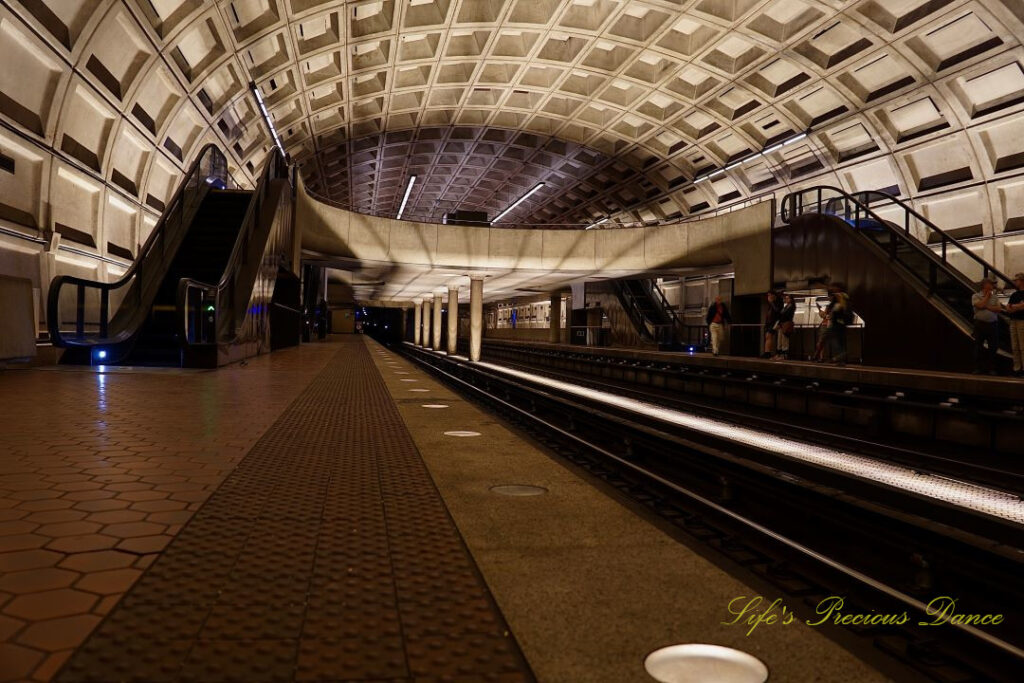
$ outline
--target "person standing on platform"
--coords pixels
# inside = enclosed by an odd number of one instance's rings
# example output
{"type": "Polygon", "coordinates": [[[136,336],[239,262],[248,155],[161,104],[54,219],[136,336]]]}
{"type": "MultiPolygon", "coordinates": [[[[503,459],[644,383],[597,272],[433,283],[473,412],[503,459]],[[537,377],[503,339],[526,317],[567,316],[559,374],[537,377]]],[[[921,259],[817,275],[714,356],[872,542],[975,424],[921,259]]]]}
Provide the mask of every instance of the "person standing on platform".
{"type": "Polygon", "coordinates": [[[767,310],[765,315],[763,335],[764,339],[764,351],[761,357],[766,359],[771,358],[775,349],[775,342],[777,334],[777,325],[781,311],[781,303],[777,294],[773,291],[767,292],[767,310]]]}
{"type": "Polygon", "coordinates": [[[815,352],[812,358],[813,362],[823,362],[826,358],[827,350],[830,344],[829,339],[831,328],[831,311],[833,303],[831,299],[824,310],[819,303],[815,302],[820,321],[817,331],[817,338],[815,352]]]}
{"type": "Polygon", "coordinates": [[[788,360],[790,344],[790,339],[793,333],[795,326],[794,322],[796,307],[793,297],[789,294],[783,295],[783,305],[779,315],[777,326],[778,332],[778,338],[777,353],[774,360],[788,360]]]}
{"type": "Polygon", "coordinates": [[[989,373],[993,375],[997,374],[996,365],[997,354],[999,346],[999,324],[998,315],[1001,310],[1001,306],[994,288],[995,284],[994,278],[988,277],[982,280],[980,291],[972,295],[972,304],[974,312],[973,327],[975,363],[975,374],[989,373]]]}
{"type": "Polygon", "coordinates": [[[1017,290],[1012,294],[1006,307],[1010,320],[1010,329],[1013,358],[1013,374],[1018,377],[1024,377],[1024,272],[1020,272],[1014,275],[1013,280],[1017,290]]]}
{"type": "Polygon", "coordinates": [[[847,353],[847,327],[852,320],[852,312],[848,295],[845,291],[844,285],[837,283],[830,288],[832,295],[832,302],[830,306],[830,329],[829,334],[831,361],[839,365],[845,365],[847,353]]]}
{"type": "Polygon", "coordinates": [[[718,356],[721,348],[721,344],[724,339],[725,329],[725,325],[731,322],[731,317],[727,306],[722,300],[720,295],[715,297],[715,301],[710,305],[705,318],[709,328],[711,342],[712,352],[714,356],[718,356]]]}

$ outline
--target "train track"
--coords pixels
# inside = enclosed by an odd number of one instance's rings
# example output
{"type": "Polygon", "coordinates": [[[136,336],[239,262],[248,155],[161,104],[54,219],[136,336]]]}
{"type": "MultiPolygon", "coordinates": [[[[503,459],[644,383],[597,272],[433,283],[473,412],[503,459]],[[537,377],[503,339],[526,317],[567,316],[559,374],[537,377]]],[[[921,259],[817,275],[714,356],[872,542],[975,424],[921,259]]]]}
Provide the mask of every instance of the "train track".
{"type": "Polygon", "coordinates": [[[1024,528],[1014,520],[998,518],[859,477],[794,462],[762,448],[691,429],[585,396],[486,364],[475,364],[407,344],[398,349],[455,389],[522,426],[552,450],[613,485],[672,524],[796,598],[807,616],[814,617],[814,607],[830,596],[843,596],[845,613],[908,614],[907,623],[848,626],[859,642],[900,662],[909,679],[970,682],[1019,680],[1024,664],[1024,595],[1019,580],[1024,559],[1024,528]],[[927,606],[941,596],[950,596],[968,613],[1005,615],[1000,625],[920,625],[919,621],[935,621],[927,606]]]}
{"type": "MultiPolygon", "coordinates": [[[[500,364],[547,377],[571,382],[597,390],[631,396],[643,400],[656,400],[659,405],[693,413],[751,425],[812,443],[854,451],[892,462],[982,484],[1017,495],[1024,494],[1024,471],[1018,458],[1004,455],[993,457],[965,446],[953,447],[923,438],[913,443],[890,435],[879,435],[864,427],[854,428],[829,422],[824,430],[819,423],[789,412],[753,405],[744,405],[740,411],[733,402],[711,400],[705,396],[696,396],[655,386],[562,370],[510,359],[508,349],[503,349],[500,364]]],[[[824,403],[840,400],[867,400],[866,396],[848,388],[830,390],[816,387],[812,397],[824,403]]],[[[1019,416],[1000,411],[999,417],[1018,421],[1019,416]]],[[[649,372],[659,369],[640,365],[639,370],[649,372]]],[[[533,352],[525,354],[525,361],[534,356],[533,352]]],[[[736,379],[741,383],[748,381],[749,377],[736,379]]],[[[884,398],[871,397],[875,400],[889,400],[884,398]]]]}

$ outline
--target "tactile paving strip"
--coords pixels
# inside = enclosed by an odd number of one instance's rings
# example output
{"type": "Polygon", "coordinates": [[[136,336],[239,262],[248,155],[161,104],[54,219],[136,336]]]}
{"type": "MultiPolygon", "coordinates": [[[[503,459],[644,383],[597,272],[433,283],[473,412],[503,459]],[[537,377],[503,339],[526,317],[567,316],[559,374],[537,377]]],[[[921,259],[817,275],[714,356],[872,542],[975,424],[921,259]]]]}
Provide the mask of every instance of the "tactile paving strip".
{"type": "Polygon", "coordinates": [[[463,542],[361,340],[352,338],[255,446],[112,613],[60,671],[59,681],[334,681],[401,680],[534,681],[532,675],[463,542]]]}

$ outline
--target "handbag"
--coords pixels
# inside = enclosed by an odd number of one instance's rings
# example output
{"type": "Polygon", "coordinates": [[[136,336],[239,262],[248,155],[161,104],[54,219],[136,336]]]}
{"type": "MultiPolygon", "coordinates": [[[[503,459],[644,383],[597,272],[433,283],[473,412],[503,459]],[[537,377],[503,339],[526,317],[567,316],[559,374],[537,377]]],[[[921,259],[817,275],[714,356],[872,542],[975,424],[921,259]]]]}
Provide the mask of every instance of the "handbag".
{"type": "Polygon", "coordinates": [[[782,334],[786,336],[790,336],[794,330],[795,326],[793,321],[787,321],[782,323],[781,328],[782,334]]]}

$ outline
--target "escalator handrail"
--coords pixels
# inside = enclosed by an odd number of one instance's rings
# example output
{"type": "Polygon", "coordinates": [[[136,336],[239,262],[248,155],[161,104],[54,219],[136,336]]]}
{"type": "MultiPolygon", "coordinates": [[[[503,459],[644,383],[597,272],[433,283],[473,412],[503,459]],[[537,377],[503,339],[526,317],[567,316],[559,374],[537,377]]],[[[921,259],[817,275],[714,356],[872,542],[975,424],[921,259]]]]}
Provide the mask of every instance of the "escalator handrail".
{"type": "MultiPolygon", "coordinates": [[[[994,275],[1002,280],[1005,286],[1013,287],[1013,281],[989,263],[975,254],[956,239],[930,221],[902,200],[888,193],[877,191],[864,191],[852,194],[833,186],[823,185],[812,187],[786,195],[781,202],[780,213],[783,222],[788,224],[794,216],[790,208],[795,202],[795,196],[818,192],[817,206],[821,207],[823,191],[831,191],[860,208],[867,215],[894,234],[928,254],[930,258],[949,266],[954,273],[962,276],[959,270],[948,263],[944,249],[941,257],[912,235],[909,229],[909,221],[905,221],[905,228],[901,231],[895,228],[871,209],[868,202],[862,201],[857,197],[867,198],[871,196],[877,196],[900,207],[908,214],[915,218],[929,230],[939,236],[943,244],[952,244],[961,253],[982,267],[983,276],[994,275]]],[[[964,282],[973,289],[974,284],[963,275],[964,282]]]]}
{"type": "Polygon", "coordinates": [[[190,278],[180,278],[177,288],[176,302],[179,330],[179,336],[182,346],[195,346],[203,344],[217,344],[220,340],[218,332],[221,319],[221,312],[225,307],[221,304],[225,293],[239,274],[250,238],[260,224],[260,211],[272,180],[288,179],[288,168],[286,158],[274,147],[263,167],[256,187],[252,194],[234,244],[223,273],[216,284],[203,282],[190,278]],[[215,320],[213,341],[191,342],[188,339],[186,308],[188,289],[198,289],[204,292],[204,298],[210,297],[214,302],[214,310],[215,320]]]}
{"type": "Polygon", "coordinates": [[[643,314],[640,310],[635,300],[624,281],[612,280],[611,282],[617,297],[622,305],[625,312],[641,337],[646,337],[650,336],[647,330],[643,314]]]}
{"type": "Polygon", "coordinates": [[[664,292],[655,280],[651,280],[651,289],[658,295],[658,301],[672,323],[672,327],[677,334],[682,333],[682,321],[679,317],[676,311],[669,302],[664,292]]]}
{"type": "MultiPolygon", "coordinates": [[[[231,177],[227,169],[227,159],[216,143],[208,143],[202,147],[189,167],[153,229],[140,249],[137,257],[119,279],[109,282],[105,282],[69,275],[57,275],[50,283],[47,301],[47,321],[50,337],[54,345],[59,347],[68,345],[69,340],[65,338],[60,329],[59,311],[60,289],[67,284],[101,290],[103,298],[108,297],[110,292],[130,284],[136,277],[145,260],[153,251],[158,240],[165,235],[170,217],[177,211],[185,212],[184,196],[192,181],[198,177],[201,164],[208,154],[217,155],[222,162],[226,181],[231,177]]],[[[77,338],[71,343],[81,345],[94,345],[119,341],[129,335],[121,334],[115,337],[95,337],[87,339],[77,338]]],[[[178,222],[179,227],[187,225],[183,214],[178,222]]],[[[197,189],[204,189],[205,183],[196,183],[197,189]]],[[[202,202],[195,202],[192,206],[197,206],[202,202]]],[[[101,325],[106,324],[101,319],[101,325]]]]}
{"type": "Polygon", "coordinates": [[[276,147],[272,147],[270,156],[267,160],[262,171],[256,188],[249,204],[235,243],[226,265],[225,270],[217,284],[217,288],[222,291],[227,285],[229,280],[238,270],[245,253],[245,247],[259,223],[259,210],[268,190],[270,181],[277,179],[288,179],[287,163],[284,156],[276,147]]]}

